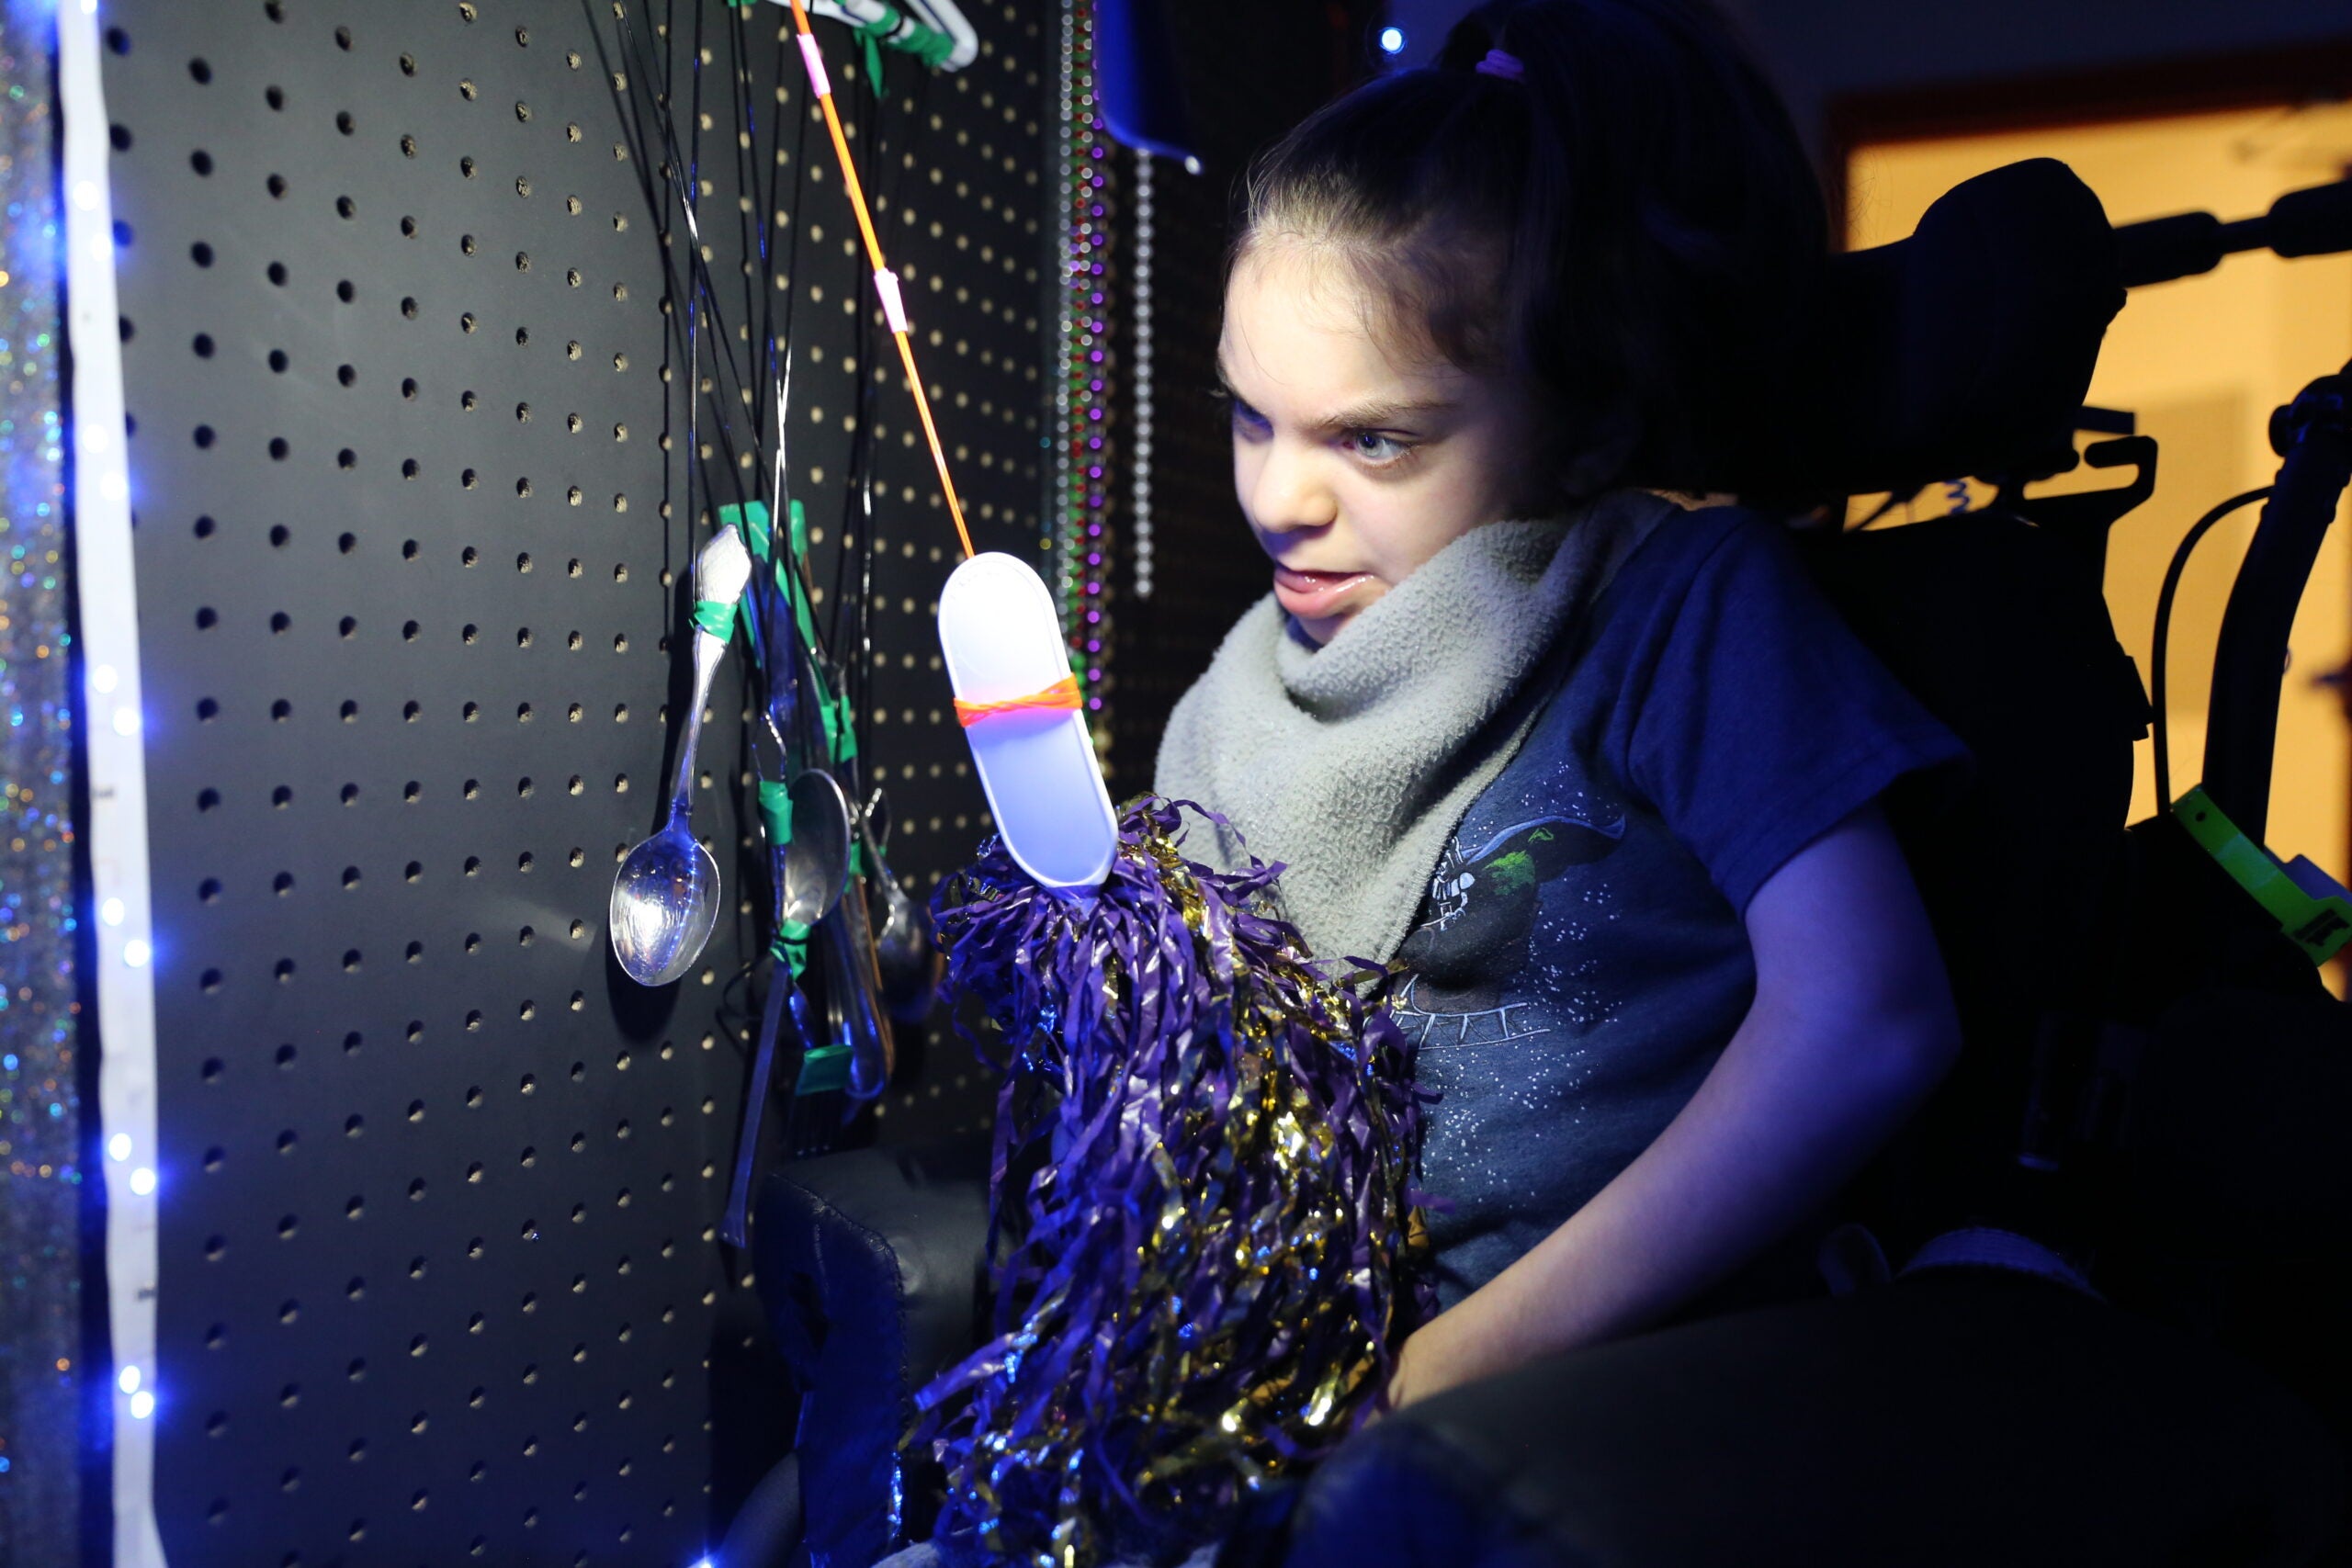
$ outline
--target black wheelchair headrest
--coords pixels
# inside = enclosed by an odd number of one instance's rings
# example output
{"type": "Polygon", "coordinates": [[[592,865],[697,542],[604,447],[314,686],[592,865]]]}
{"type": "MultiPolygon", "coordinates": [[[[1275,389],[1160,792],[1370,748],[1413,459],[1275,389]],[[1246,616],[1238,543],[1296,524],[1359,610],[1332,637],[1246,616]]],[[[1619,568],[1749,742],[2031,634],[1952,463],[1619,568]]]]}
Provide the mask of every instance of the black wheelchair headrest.
{"type": "Polygon", "coordinates": [[[2035,158],[1962,182],[1930,205],[1909,239],[1831,259],[1809,351],[1792,367],[1782,418],[1758,417],[1758,439],[1734,487],[1749,499],[1778,502],[1915,488],[1948,478],[2032,471],[2065,457],[2107,325],[2123,304],[2113,232],[2097,196],[2062,162],[2035,158]]]}

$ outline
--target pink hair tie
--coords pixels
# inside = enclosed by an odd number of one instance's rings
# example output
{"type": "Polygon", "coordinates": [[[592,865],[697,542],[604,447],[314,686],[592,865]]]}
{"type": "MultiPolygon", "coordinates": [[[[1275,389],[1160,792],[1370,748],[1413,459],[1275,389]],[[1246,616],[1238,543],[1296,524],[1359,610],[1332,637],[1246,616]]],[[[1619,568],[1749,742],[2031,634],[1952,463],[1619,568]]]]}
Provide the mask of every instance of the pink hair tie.
{"type": "Polygon", "coordinates": [[[1521,81],[1524,76],[1524,64],[1520,59],[1499,49],[1493,49],[1474,67],[1476,72],[1511,81],[1521,81]]]}

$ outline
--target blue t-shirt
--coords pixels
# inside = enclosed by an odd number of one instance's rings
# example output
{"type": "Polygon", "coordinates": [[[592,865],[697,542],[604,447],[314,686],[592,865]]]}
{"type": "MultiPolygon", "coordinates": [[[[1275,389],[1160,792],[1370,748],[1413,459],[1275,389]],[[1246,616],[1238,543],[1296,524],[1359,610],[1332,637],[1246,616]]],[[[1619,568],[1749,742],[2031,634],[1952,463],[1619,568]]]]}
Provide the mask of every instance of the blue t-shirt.
{"type": "Polygon", "coordinates": [[[1741,916],[1755,890],[1793,854],[1908,773],[1964,758],[1961,743],[1893,680],[1817,592],[1779,525],[1735,507],[1675,514],[1658,525],[1533,678],[1552,692],[1520,752],[1471,807],[1448,846],[1398,960],[1397,1019],[1419,1043],[1417,1077],[1442,1098],[1429,1109],[1422,1186],[1453,1208],[1428,1214],[1442,1305],[1449,1307],[1533,1247],[1633,1160],[1687,1103],[1749,1010],[1755,968],[1741,916]]]}

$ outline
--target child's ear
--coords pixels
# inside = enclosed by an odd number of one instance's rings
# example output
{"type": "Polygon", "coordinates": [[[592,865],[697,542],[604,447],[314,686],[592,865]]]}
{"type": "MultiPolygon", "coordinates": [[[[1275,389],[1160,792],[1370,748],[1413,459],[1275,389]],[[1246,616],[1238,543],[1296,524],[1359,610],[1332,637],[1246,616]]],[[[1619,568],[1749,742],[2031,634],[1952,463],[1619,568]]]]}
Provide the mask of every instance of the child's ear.
{"type": "Polygon", "coordinates": [[[1617,483],[1643,434],[1643,422],[1634,411],[1621,406],[1596,416],[1584,428],[1560,469],[1560,484],[1570,499],[1586,499],[1617,483]]]}

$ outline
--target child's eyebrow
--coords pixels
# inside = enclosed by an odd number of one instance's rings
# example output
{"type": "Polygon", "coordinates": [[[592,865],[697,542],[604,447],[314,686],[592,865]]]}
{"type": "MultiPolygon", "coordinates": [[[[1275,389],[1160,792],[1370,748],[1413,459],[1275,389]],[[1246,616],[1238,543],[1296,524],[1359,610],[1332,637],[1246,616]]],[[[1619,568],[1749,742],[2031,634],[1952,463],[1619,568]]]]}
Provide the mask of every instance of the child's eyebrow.
{"type": "Polygon", "coordinates": [[[1335,434],[1351,431],[1381,429],[1412,422],[1426,415],[1451,411],[1455,405],[1453,400],[1440,398],[1419,400],[1381,400],[1336,412],[1310,423],[1310,434],[1335,434]]]}
{"type": "MultiPolygon", "coordinates": [[[[1308,425],[1309,434],[1329,435],[1352,431],[1385,428],[1427,415],[1450,412],[1457,405],[1453,399],[1441,397],[1423,400],[1377,400],[1326,415],[1308,425]]],[[[1249,402],[1235,390],[1221,363],[1216,367],[1216,384],[1223,393],[1239,402],[1249,402]]]]}

